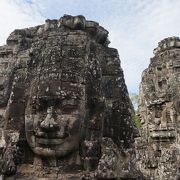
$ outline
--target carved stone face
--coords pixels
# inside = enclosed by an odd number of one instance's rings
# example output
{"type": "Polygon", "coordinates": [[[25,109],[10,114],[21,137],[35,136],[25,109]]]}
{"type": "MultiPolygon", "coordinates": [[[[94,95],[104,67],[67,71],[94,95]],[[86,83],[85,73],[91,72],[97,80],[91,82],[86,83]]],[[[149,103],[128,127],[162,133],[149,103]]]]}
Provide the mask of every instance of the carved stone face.
{"type": "Polygon", "coordinates": [[[42,156],[48,156],[61,157],[78,150],[80,141],[80,127],[83,120],[84,120],[85,114],[84,86],[79,84],[74,84],[67,82],[65,84],[61,83],[61,86],[53,86],[53,82],[48,84],[48,79],[47,83],[39,84],[33,84],[30,89],[30,94],[28,98],[28,103],[26,107],[25,116],[25,128],[27,141],[30,146],[35,154],[42,156]]]}

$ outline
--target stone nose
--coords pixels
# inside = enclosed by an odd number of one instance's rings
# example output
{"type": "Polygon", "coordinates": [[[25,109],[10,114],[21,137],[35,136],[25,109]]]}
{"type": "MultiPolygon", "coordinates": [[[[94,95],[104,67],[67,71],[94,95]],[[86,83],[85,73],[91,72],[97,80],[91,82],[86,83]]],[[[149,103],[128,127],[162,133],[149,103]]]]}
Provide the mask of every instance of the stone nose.
{"type": "Polygon", "coordinates": [[[53,109],[53,107],[49,107],[47,110],[47,114],[45,118],[40,124],[41,129],[46,132],[50,132],[59,130],[59,126],[57,122],[55,121],[55,117],[53,109]]]}
{"type": "Polygon", "coordinates": [[[65,131],[65,127],[63,126],[60,127],[59,136],[61,138],[65,138],[67,135],[65,131]]]}

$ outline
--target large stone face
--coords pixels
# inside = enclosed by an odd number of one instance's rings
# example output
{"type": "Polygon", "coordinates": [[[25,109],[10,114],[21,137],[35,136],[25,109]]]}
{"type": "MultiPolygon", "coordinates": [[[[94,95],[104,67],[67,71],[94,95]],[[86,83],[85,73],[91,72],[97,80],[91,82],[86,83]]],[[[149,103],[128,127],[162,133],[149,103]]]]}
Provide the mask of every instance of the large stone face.
{"type": "Polygon", "coordinates": [[[141,132],[141,137],[136,139],[137,153],[139,160],[139,166],[142,172],[148,176],[152,179],[167,180],[174,180],[180,178],[180,174],[179,170],[180,166],[180,135],[179,137],[180,131],[180,39],[175,37],[167,38],[161,41],[158,46],[154,51],[154,56],[151,60],[149,67],[143,72],[142,76],[142,80],[140,86],[139,111],[142,125],[141,132]]]}
{"type": "Polygon", "coordinates": [[[73,177],[79,179],[81,175],[84,179],[102,178],[133,178],[139,178],[138,171],[133,175],[129,164],[133,157],[129,156],[124,150],[132,148],[133,138],[135,128],[132,119],[133,109],[128,94],[123,75],[117,50],[108,47],[108,31],[93,21],[88,21],[82,16],[72,16],[66,15],[58,20],[46,20],[45,24],[36,27],[18,30],[11,33],[7,40],[7,45],[0,47],[0,115],[1,137],[0,142],[1,150],[0,154],[1,158],[0,162],[1,172],[6,178],[13,173],[16,179],[29,177],[34,178],[65,179],[69,179],[73,177]],[[114,165],[112,169],[109,169],[107,159],[114,155],[105,152],[109,148],[109,152],[113,152],[113,147],[120,152],[118,156],[114,156],[114,165]],[[84,175],[85,170],[91,171],[89,175],[84,175]],[[106,136],[108,143],[103,143],[106,136]],[[119,172],[117,167],[123,167],[119,172]],[[110,146],[106,148],[104,144],[110,146]]]}

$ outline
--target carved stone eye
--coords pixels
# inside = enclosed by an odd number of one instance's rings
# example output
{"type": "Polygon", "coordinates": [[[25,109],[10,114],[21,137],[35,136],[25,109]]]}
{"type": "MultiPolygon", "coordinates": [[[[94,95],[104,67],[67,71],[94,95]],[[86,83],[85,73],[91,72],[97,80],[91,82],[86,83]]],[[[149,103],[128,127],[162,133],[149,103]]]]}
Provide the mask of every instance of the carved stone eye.
{"type": "Polygon", "coordinates": [[[75,108],[76,110],[78,105],[77,100],[73,99],[66,99],[68,100],[63,100],[62,105],[62,111],[65,112],[70,112],[74,110],[75,108]]]}
{"type": "Polygon", "coordinates": [[[62,111],[63,113],[67,113],[67,114],[71,112],[76,109],[77,106],[70,105],[66,105],[62,107],[62,111]]]}
{"type": "Polygon", "coordinates": [[[39,111],[47,111],[48,105],[48,101],[44,99],[39,99],[37,102],[36,106],[36,110],[39,111]]]}
{"type": "Polygon", "coordinates": [[[55,99],[52,104],[55,108],[56,109],[60,108],[62,103],[60,99],[55,99]]]}

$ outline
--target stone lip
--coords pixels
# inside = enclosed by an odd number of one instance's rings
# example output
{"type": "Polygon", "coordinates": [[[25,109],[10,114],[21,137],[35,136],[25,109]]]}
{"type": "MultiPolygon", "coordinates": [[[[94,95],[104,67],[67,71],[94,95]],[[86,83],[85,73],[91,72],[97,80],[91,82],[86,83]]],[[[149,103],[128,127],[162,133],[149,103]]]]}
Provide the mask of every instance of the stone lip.
{"type": "Polygon", "coordinates": [[[50,138],[52,139],[42,138],[36,138],[37,142],[40,144],[53,145],[59,145],[63,143],[64,143],[64,139],[56,138],[57,139],[53,138],[55,139],[50,138]]]}

